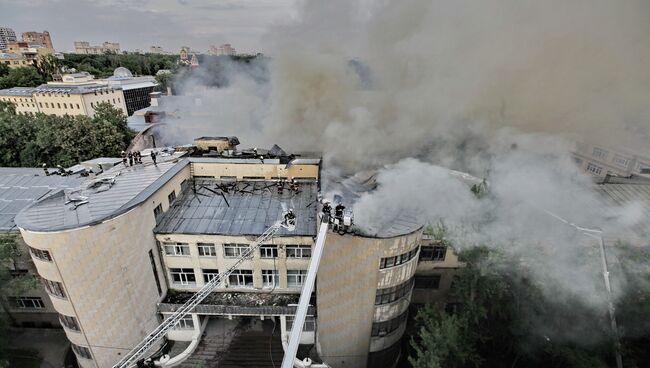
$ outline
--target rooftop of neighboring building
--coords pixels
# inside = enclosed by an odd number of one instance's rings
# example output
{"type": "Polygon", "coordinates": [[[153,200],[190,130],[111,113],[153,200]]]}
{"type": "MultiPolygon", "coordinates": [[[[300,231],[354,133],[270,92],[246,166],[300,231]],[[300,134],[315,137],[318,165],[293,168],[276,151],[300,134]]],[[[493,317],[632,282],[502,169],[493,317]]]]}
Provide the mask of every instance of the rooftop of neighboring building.
{"type": "Polygon", "coordinates": [[[31,97],[36,88],[32,87],[12,87],[14,88],[4,89],[0,90],[0,96],[10,96],[31,97]]]}
{"type": "Polygon", "coordinates": [[[157,166],[149,158],[149,150],[141,152],[143,164],[126,167],[120,164],[94,177],[89,178],[75,186],[64,191],[60,190],[45,198],[27,207],[17,215],[15,221],[19,227],[35,231],[57,231],[95,224],[123,213],[141,203],[148,198],[165,183],[190,163],[186,160],[179,160],[186,152],[174,152],[166,153],[159,151],[157,166]]]}
{"type": "Polygon", "coordinates": [[[16,168],[2,167],[0,170],[0,230],[5,231],[15,229],[14,218],[20,210],[37,201],[57,191],[78,186],[84,179],[78,175],[65,176],[55,175],[45,175],[44,169],[32,168],[16,168]]]}
{"type": "Polygon", "coordinates": [[[203,234],[241,236],[260,235],[277,221],[282,219],[282,213],[291,207],[297,218],[296,230],[291,232],[285,229],[279,230],[278,235],[297,236],[315,236],[317,231],[318,184],[315,180],[299,181],[297,190],[292,190],[288,184],[280,184],[276,181],[259,180],[255,181],[224,181],[213,179],[197,179],[193,188],[187,188],[168,211],[160,219],[154,232],[164,234],[203,234]]]}

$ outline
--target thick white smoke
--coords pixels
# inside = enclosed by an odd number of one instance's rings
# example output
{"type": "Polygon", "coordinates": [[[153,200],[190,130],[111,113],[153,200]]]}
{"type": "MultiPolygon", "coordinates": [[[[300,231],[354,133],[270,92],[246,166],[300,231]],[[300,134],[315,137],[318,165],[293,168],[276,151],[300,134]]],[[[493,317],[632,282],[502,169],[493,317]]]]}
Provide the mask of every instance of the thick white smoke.
{"type": "Polygon", "coordinates": [[[650,2],[639,0],[616,2],[605,0],[504,0],[408,1],[384,0],[356,2],[336,0],[303,2],[299,20],[273,29],[265,41],[271,51],[267,79],[232,70],[229,88],[204,90],[198,80],[185,81],[184,92],[200,94],[201,105],[181,106],[192,114],[183,115],[176,135],[184,132],[183,142],[200,135],[236,135],[249,146],[269,146],[276,142],[286,150],[321,150],[326,158],[325,190],[332,173],[345,176],[366,169],[379,169],[377,190],[360,196],[354,206],[356,222],[367,227],[387,223],[406,210],[420,214],[423,223],[443,220],[457,230],[457,247],[488,243],[522,259],[540,284],[553,285],[544,291],[551,297],[563,294],[579,296],[585,305],[603,309],[602,280],[592,267],[594,241],[548,214],[553,213],[581,226],[616,230],[639,221],[641,212],[636,205],[610,212],[603,210],[588,178],[578,173],[570,158],[573,139],[643,150],[650,135],[650,67],[650,2]],[[467,171],[490,182],[490,195],[479,201],[466,186],[440,166],[467,171]]]}

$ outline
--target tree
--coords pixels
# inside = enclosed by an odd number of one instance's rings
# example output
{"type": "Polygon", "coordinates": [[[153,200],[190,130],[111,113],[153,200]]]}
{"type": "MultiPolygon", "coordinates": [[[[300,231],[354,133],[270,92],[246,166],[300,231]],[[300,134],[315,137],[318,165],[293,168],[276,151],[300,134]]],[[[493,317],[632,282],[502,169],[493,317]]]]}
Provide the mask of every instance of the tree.
{"type": "Polygon", "coordinates": [[[17,87],[34,87],[44,83],[44,80],[38,72],[35,67],[20,67],[16,68],[10,69],[9,73],[3,77],[0,77],[0,89],[10,88],[17,87]]]}
{"type": "Polygon", "coordinates": [[[52,75],[60,72],[61,65],[61,61],[52,54],[48,54],[44,55],[40,55],[37,61],[36,66],[38,72],[44,80],[52,80],[52,75]]]}
{"type": "Polygon", "coordinates": [[[36,278],[30,275],[26,275],[16,274],[11,271],[15,268],[16,259],[20,254],[17,242],[17,233],[0,233],[0,305],[1,309],[0,318],[0,367],[6,366],[7,358],[7,346],[10,338],[8,334],[7,328],[9,324],[14,324],[15,320],[11,312],[8,302],[9,297],[19,296],[36,287],[37,283],[36,278]]]}
{"type": "Polygon", "coordinates": [[[0,77],[2,77],[8,74],[10,70],[10,68],[4,63],[0,63],[0,77]]]}

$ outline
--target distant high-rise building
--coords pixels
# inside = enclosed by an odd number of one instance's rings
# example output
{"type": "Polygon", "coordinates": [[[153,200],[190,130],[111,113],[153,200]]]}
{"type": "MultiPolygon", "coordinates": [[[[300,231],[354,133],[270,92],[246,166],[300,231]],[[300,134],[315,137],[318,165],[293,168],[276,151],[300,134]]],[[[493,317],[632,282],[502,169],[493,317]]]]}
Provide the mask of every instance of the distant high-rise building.
{"type": "Polygon", "coordinates": [[[82,54],[103,54],[109,52],[120,53],[120,47],[119,43],[115,42],[103,42],[102,45],[95,46],[91,46],[89,42],[83,41],[75,41],[74,44],[75,49],[75,53],[82,54]]]}
{"type": "Polygon", "coordinates": [[[210,54],[219,56],[226,55],[231,56],[236,54],[236,50],[230,45],[232,44],[223,44],[218,47],[212,46],[211,46],[210,50],[210,54]]]}
{"type": "Polygon", "coordinates": [[[162,47],[160,46],[151,46],[150,49],[150,53],[159,54],[163,54],[165,53],[162,47]]]}
{"type": "Polygon", "coordinates": [[[7,46],[8,43],[17,41],[16,35],[13,29],[5,27],[0,27],[0,50],[4,50],[7,46]]]}
{"type": "Polygon", "coordinates": [[[40,45],[47,48],[54,49],[50,35],[48,31],[41,32],[26,32],[22,33],[22,41],[27,43],[32,44],[40,45]]]}

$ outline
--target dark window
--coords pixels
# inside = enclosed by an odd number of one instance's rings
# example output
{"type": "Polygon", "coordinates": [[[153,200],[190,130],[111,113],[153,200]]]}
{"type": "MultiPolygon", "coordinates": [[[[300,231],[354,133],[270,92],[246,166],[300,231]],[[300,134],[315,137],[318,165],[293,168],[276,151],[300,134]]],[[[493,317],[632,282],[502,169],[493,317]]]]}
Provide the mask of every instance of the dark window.
{"type": "Polygon", "coordinates": [[[405,263],[409,261],[417,255],[419,247],[416,247],[410,251],[397,256],[385,257],[380,260],[380,269],[390,268],[405,263]]]}
{"type": "Polygon", "coordinates": [[[286,254],[287,258],[310,258],[311,256],[311,246],[309,245],[287,245],[286,248],[286,254]]]}
{"type": "Polygon", "coordinates": [[[170,268],[170,272],[174,284],[187,285],[191,286],[196,284],[196,280],[193,268],[170,268]]]}
{"type": "Polygon", "coordinates": [[[398,329],[407,318],[408,310],[402,314],[390,320],[382,322],[377,322],[372,324],[371,336],[375,337],[379,337],[384,336],[398,329]]]}
{"type": "Polygon", "coordinates": [[[267,244],[262,244],[260,247],[260,257],[263,258],[277,258],[278,256],[278,250],[277,245],[267,244]]]}
{"type": "Polygon", "coordinates": [[[61,324],[65,327],[70,330],[76,331],[80,331],[80,328],[75,317],[63,315],[64,314],[59,314],[59,319],[61,324]]]}
{"type": "Polygon", "coordinates": [[[198,251],[199,256],[208,257],[215,257],[217,256],[216,252],[216,248],[214,244],[210,243],[197,243],[198,251]]]}
{"type": "Polygon", "coordinates": [[[422,246],[420,253],[420,260],[425,261],[445,261],[446,250],[447,250],[445,246],[422,246]]]}
{"type": "Polygon", "coordinates": [[[176,195],[175,191],[172,191],[168,196],[168,200],[171,207],[172,202],[176,199],[176,195]]]}
{"type": "Polygon", "coordinates": [[[40,297],[9,297],[8,300],[12,307],[18,309],[41,309],[45,308],[43,301],[40,297]]]}
{"type": "Polygon", "coordinates": [[[156,222],[162,213],[163,213],[162,204],[158,204],[154,209],[154,215],[156,220],[156,222]]]}
{"type": "Polygon", "coordinates": [[[51,262],[52,260],[50,253],[46,250],[42,250],[30,247],[29,248],[31,255],[39,260],[51,262]]]}
{"type": "Polygon", "coordinates": [[[379,305],[391,303],[407,295],[411,291],[414,281],[413,277],[411,279],[399,285],[393,287],[381,289],[377,289],[376,296],[375,305],[379,305]]]}
{"type": "Polygon", "coordinates": [[[431,275],[427,276],[415,276],[415,289],[438,289],[440,283],[441,275],[431,275]]]}
{"type": "Polygon", "coordinates": [[[202,269],[202,271],[204,283],[208,283],[214,279],[219,275],[219,273],[218,269],[202,269]]]}
{"type": "Polygon", "coordinates": [[[71,343],[72,350],[73,350],[78,357],[83,357],[81,358],[92,360],[92,356],[90,350],[86,347],[81,346],[71,343]]]}
{"type": "Polygon", "coordinates": [[[51,295],[61,298],[66,298],[66,294],[65,292],[62,284],[58,282],[49,280],[42,278],[42,282],[47,292],[51,295]]]}
{"type": "Polygon", "coordinates": [[[154,256],[153,254],[153,250],[149,250],[149,255],[150,261],[156,284],[159,295],[162,295],[162,290],[161,285],[158,274],[154,256]]]}
{"type": "Polygon", "coordinates": [[[252,270],[234,270],[229,276],[229,286],[253,286],[253,279],[252,270]]]}

